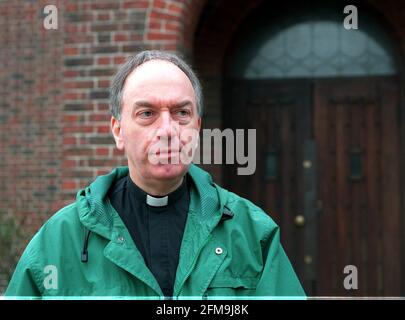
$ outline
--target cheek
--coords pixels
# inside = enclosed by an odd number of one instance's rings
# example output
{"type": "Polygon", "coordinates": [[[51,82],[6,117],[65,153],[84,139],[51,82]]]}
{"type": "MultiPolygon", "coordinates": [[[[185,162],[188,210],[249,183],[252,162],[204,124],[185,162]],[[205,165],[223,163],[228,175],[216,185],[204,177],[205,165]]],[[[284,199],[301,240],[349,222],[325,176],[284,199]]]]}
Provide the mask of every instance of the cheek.
{"type": "Polygon", "coordinates": [[[137,128],[132,130],[127,134],[126,141],[126,147],[129,152],[132,152],[133,156],[135,156],[140,159],[144,159],[148,156],[148,152],[150,148],[154,141],[154,136],[152,130],[141,128],[142,129],[137,128]]]}

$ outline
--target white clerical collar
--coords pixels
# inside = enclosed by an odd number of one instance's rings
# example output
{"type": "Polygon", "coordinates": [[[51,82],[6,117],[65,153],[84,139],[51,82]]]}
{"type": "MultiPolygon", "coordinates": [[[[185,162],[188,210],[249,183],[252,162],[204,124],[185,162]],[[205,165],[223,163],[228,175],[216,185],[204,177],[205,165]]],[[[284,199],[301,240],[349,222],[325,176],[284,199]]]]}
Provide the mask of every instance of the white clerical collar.
{"type": "Polygon", "coordinates": [[[153,196],[148,194],[140,188],[131,180],[130,175],[128,175],[127,180],[127,186],[131,194],[141,203],[145,203],[152,207],[163,207],[172,204],[176,202],[186,193],[188,193],[187,183],[186,182],[186,178],[184,178],[182,184],[175,190],[168,194],[164,196],[153,196]]]}
{"type": "Polygon", "coordinates": [[[146,195],[146,203],[151,206],[155,207],[159,207],[166,206],[168,203],[168,196],[160,197],[154,197],[150,195],[146,195]]]}

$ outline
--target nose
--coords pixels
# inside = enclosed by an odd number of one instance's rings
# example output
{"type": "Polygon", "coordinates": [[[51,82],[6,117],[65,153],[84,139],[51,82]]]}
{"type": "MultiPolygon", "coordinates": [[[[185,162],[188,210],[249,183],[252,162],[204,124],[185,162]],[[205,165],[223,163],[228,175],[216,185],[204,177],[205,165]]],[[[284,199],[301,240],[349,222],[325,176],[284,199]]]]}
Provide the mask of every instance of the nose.
{"type": "Polygon", "coordinates": [[[166,111],[161,113],[161,117],[159,126],[157,132],[157,136],[161,139],[168,139],[168,140],[178,135],[179,127],[178,129],[179,124],[171,118],[170,112],[166,111]]]}

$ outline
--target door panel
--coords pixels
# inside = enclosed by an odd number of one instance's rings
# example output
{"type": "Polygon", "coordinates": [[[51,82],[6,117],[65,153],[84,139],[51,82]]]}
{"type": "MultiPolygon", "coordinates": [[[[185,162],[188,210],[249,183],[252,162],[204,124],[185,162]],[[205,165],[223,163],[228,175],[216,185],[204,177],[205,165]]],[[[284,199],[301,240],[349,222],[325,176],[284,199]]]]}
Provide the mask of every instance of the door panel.
{"type": "Polygon", "coordinates": [[[307,293],[318,296],[355,295],[370,296],[385,296],[400,295],[402,253],[401,248],[400,187],[399,138],[399,126],[396,115],[399,95],[396,79],[389,77],[374,78],[271,81],[267,80],[243,81],[228,81],[224,103],[228,108],[224,118],[225,128],[257,128],[257,161],[255,174],[251,176],[237,176],[236,166],[225,166],[224,181],[229,189],[251,200],[265,210],[280,226],[283,245],[307,293]],[[358,273],[358,290],[347,290],[344,286],[344,268],[347,264],[356,266],[358,273]]]}
{"type": "MultiPolygon", "coordinates": [[[[227,81],[226,99],[225,103],[231,107],[230,112],[225,112],[224,123],[226,128],[241,129],[256,129],[257,143],[257,155],[256,172],[251,176],[237,176],[236,166],[225,166],[224,181],[229,189],[249,199],[264,209],[274,219],[281,229],[281,239],[286,252],[290,259],[302,282],[306,282],[305,275],[310,276],[314,271],[305,273],[304,267],[313,268],[313,265],[304,266],[304,255],[305,247],[316,242],[317,237],[313,235],[305,241],[304,233],[306,228],[295,223],[297,215],[304,216],[304,210],[308,210],[309,206],[305,206],[305,199],[304,173],[302,169],[304,144],[311,139],[311,84],[306,81],[291,82],[261,80],[247,81],[227,81]]],[[[315,182],[312,194],[316,193],[315,182]]],[[[312,219],[309,223],[316,223],[312,219]]],[[[316,232],[315,228],[308,228],[316,232]]]]}
{"type": "Polygon", "coordinates": [[[399,138],[398,124],[395,116],[398,105],[398,94],[395,82],[392,78],[371,78],[367,79],[325,80],[316,82],[314,89],[314,131],[319,153],[318,194],[324,206],[319,217],[319,240],[318,263],[319,277],[316,290],[322,295],[400,295],[400,245],[401,225],[399,203],[399,138]],[[343,285],[345,275],[343,271],[346,265],[355,265],[358,271],[358,290],[346,290],[343,285]]]}

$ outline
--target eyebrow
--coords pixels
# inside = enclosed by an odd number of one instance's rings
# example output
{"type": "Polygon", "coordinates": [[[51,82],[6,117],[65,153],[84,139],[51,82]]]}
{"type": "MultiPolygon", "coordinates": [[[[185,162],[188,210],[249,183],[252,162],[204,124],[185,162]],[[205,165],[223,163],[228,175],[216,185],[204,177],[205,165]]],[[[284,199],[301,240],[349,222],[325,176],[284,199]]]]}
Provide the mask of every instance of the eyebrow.
{"type": "MultiPolygon", "coordinates": [[[[142,107],[151,108],[155,107],[153,106],[155,105],[149,102],[150,101],[142,100],[138,100],[140,101],[136,101],[133,106],[134,108],[134,109],[142,107]]],[[[190,100],[184,100],[179,103],[175,104],[169,106],[169,108],[179,108],[184,107],[190,105],[191,107],[192,103],[190,100]]]]}

